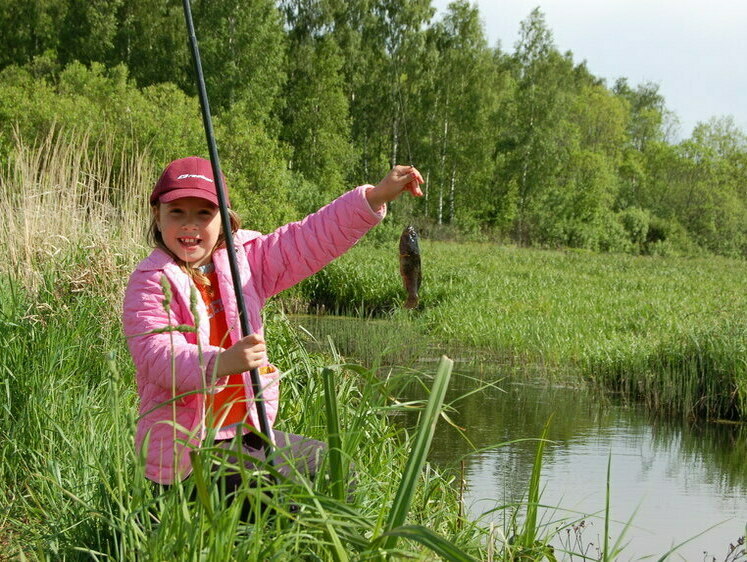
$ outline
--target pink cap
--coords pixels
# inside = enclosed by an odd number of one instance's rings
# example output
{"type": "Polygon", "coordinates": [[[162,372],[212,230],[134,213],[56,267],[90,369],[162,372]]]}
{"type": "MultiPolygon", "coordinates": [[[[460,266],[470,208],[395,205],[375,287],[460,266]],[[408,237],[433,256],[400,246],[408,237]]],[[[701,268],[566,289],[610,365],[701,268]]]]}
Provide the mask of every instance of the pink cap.
{"type": "MultiPolygon", "coordinates": [[[[214,181],[212,166],[210,160],[198,157],[188,157],[172,161],[168,165],[155,185],[150,197],[150,204],[154,206],[155,202],[167,203],[183,197],[196,197],[204,199],[218,206],[217,187],[214,181]]],[[[225,186],[225,177],[223,179],[225,186]]]]}

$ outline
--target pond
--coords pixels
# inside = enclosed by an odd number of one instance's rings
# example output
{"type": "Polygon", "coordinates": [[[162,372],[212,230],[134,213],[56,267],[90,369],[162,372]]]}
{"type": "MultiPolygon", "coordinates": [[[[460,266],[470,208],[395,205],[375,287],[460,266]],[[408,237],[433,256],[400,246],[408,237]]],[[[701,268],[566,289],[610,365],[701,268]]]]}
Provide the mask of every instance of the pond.
{"type": "MultiPolygon", "coordinates": [[[[670,560],[726,560],[730,544],[745,534],[747,519],[747,426],[738,424],[654,420],[643,411],[571,386],[531,382],[525,377],[510,376],[500,364],[456,362],[447,399],[454,410],[449,415],[455,425],[464,429],[464,435],[447,423],[439,422],[430,455],[430,462],[460,471],[464,468],[464,501],[471,517],[503,529],[510,511],[493,508],[524,499],[539,438],[550,420],[541,473],[542,505],[551,506],[540,511],[547,531],[575,522],[577,527],[561,531],[552,544],[597,558],[603,540],[609,464],[610,546],[622,536],[623,551],[616,560],[637,560],[650,556],[656,560],[674,546],[691,539],[670,556],[670,560]]],[[[330,336],[342,354],[361,357],[360,342],[372,342],[383,337],[371,333],[388,329],[381,322],[309,316],[292,318],[293,324],[302,326],[320,342],[330,336]]],[[[435,370],[434,355],[417,357],[417,353],[390,349],[388,360],[408,360],[427,377],[435,370]]],[[[411,394],[402,400],[422,398],[425,391],[413,384],[411,394]]]]}

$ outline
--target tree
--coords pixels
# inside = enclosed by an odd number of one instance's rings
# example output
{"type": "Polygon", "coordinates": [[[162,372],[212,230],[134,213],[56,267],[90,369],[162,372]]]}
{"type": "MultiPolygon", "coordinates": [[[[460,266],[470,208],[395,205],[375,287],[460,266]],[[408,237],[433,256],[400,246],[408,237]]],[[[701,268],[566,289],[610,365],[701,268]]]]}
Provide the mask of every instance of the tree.
{"type": "Polygon", "coordinates": [[[506,113],[506,119],[503,123],[504,130],[497,149],[503,156],[502,180],[509,188],[505,194],[515,200],[503,204],[505,208],[515,208],[514,237],[521,244],[531,244],[536,237],[537,222],[532,218],[544,199],[543,192],[558,188],[557,175],[565,148],[565,117],[563,113],[567,106],[567,91],[572,82],[572,63],[570,55],[562,56],[555,50],[552,40],[552,34],[545,24],[544,15],[537,8],[521,23],[520,36],[513,59],[516,84],[515,98],[506,113]]]}
{"type": "Polygon", "coordinates": [[[290,76],[286,92],[286,104],[283,120],[284,125],[282,139],[292,147],[291,169],[300,173],[316,187],[307,210],[310,211],[331,196],[339,194],[345,183],[347,173],[354,162],[354,152],[350,140],[350,124],[347,99],[343,90],[342,59],[338,47],[329,35],[319,38],[306,38],[302,43],[292,46],[290,76]]]}
{"type": "Polygon", "coordinates": [[[613,90],[615,94],[628,102],[630,113],[628,129],[629,138],[632,145],[636,150],[644,152],[649,142],[664,141],[662,126],[664,122],[665,104],[663,96],[659,92],[659,85],[651,82],[642,84],[633,89],[629,85],[626,78],[621,78],[616,81],[613,90]]]}
{"type": "Polygon", "coordinates": [[[677,148],[679,174],[671,181],[667,200],[662,205],[671,210],[699,244],[713,252],[728,255],[747,255],[747,201],[744,197],[744,188],[747,175],[744,167],[747,138],[736,126],[731,118],[715,118],[706,123],[698,123],[691,138],[681,143],[677,148]]]}
{"type": "MultiPolygon", "coordinates": [[[[201,0],[194,3],[193,11],[211,104],[218,112],[227,109],[240,100],[244,102],[243,109],[249,112],[249,119],[265,122],[277,107],[286,78],[285,68],[286,40],[280,13],[273,0],[201,0]]],[[[183,85],[188,92],[195,91],[190,87],[193,81],[188,85],[183,85]]]]}
{"type": "Polygon", "coordinates": [[[490,119],[496,110],[500,90],[495,80],[492,53],[488,48],[478,10],[464,0],[450,3],[445,18],[431,29],[430,38],[438,53],[432,82],[433,90],[431,114],[420,123],[428,127],[432,155],[432,172],[430,184],[435,188],[435,195],[429,203],[432,208],[428,210],[438,223],[454,221],[459,211],[463,219],[484,209],[485,187],[492,174],[491,154],[483,148],[488,145],[493,133],[490,129],[490,119]]]}
{"type": "Polygon", "coordinates": [[[88,64],[94,61],[104,63],[110,61],[119,24],[117,14],[125,0],[67,0],[67,9],[59,31],[60,37],[60,42],[58,46],[58,54],[61,63],[65,64],[76,61],[88,64]]]}
{"type": "Polygon", "coordinates": [[[129,0],[121,4],[118,15],[119,29],[114,41],[115,48],[109,64],[120,61],[126,64],[132,76],[141,87],[167,82],[179,85],[183,89],[189,84],[189,91],[194,93],[192,62],[188,47],[182,3],[177,0],[129,0]]]}
{"type": "Polygon", "coordinates": [[[396,161],[401,161],[402,148],[409,140],[408,122],[415,121],[406,114],[413,107],[412,96],[418,89],[420,72],[416,65],[423,51],[424,35],[422,29],[434,13],[429,0],[359,0],[351,3],[345,15],[357,33],[351,33],[337,25],[335,33],[346,57],[352,48],[360,49],[345,68],[346,79],[349,84],[350,108],[352,119],[352,136],[360,151],[359,174],[363,177],[379,176],[396,161]]]}
{"type": "Polygon", "coordinates": [[[22,65],[32,60],[34,56],[50,51],[56,54],[60,41],[59,31],[66,16],[67,10],[67,2],[63,0],[30,0],[26,1],[10,0],[0,0],[0,29],[4,30],[0,36],[0,68],[4,68],[11,64],[22,65]]]}

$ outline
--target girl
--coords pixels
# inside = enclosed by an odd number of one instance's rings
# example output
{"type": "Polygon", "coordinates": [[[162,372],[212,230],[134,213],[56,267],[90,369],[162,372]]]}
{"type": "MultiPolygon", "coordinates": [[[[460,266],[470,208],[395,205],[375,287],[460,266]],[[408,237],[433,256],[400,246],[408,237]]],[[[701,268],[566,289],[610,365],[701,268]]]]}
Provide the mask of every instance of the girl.
{"type": "MultiPolygon", "coordinates": [[[[188,477],[192,470],[189,452],[200,447],[207,434],[214,435],[216,445],[230,450],[232,439],[237,438],[244,453],[257,460],[264,457],[261,439],[253,429],[259,427],[248,370],[258,368],[270,428],[278,412],[279,374],[267,358],[260,310],[268,298],[308,277],[346,251],[386,215],[386,203],[395,199],[406,189],[419,196],[422,177],[413,166],[396,166],[375,186],[366,185],[353,189],[299,222],[287,224],[269,235],[241,229],[237,215],[230,211],[240,277],[252,334],[242,338],[210,161],[195,156],[174,161],[167,166],[151,193],[152,222],[149,234],[157,248],[135,268],[127,286],[123,309],[124,330],[137,371],[140,411],[135,443],[145,460],[145,476],[152,481],[168,485],[188,477]],[[164,331],[167,326],[181,325],[197,327],[195,331],[164,331]]],[[[286,459],[275,467],[286,476],[298,469],[313,477],[318,452],[325,447],[321,442],[273,430],[270,438],[286,459]]],[[[225,477],[227,492],[239,486],[241,476],[237,472],[225,477]]]]}

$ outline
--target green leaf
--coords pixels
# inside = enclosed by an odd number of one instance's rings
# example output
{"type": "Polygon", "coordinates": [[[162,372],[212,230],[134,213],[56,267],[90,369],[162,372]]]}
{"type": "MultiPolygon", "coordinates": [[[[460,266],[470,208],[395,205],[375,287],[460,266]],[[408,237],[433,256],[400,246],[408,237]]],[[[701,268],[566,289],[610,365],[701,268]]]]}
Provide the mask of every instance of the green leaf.
{"type": "Polygon", "coordinates": [[[329,463],[332,494],[335,498],[342,501],[345,497],[344,474],[345,474],[342,456],[342,442],[340,436],[339,412],[337,404],[335,385],[334,378],[336,372],[332,369],[325,367],[322,371],[324,386],[324,390],[327,425],[328,443],[329,447],[328,456],[329,463]]]}
{"type": "Polygon", "coordinates": [[[407,525],[398,527],[387,532],[381,535],[387,537],[401,537],[413,540],[425,546],[440,556],[447,560],[455,562],[465,562],[475,560],[452,543],[433,531],[422,526],[416,525],[407,525]]]}
{"type": "MultiPolygon", "coordinates": [[[[403,475],[396,495],[389,513],[384,532],[388,532],[404,523],[414,495],[418,478],[423,467],[428,453],[435,429],[436,422],[440,416],[454,361],[443,355],[438,366],[430,396],[424,413],[403,475]]],[[[385,537],[383,544],[383,548],[392,548],[397,540],[395,534],[385,537]]]]}

